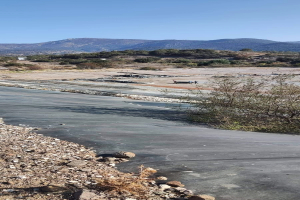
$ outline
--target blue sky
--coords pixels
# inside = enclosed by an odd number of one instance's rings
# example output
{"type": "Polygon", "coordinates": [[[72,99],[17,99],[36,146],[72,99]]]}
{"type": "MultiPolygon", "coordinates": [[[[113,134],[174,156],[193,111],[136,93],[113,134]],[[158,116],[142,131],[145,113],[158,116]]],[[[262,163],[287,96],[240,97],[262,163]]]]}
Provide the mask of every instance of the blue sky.
{"type": "Polygon", "coordinates": [[[140,39],[175,39],[198,40],[208,40],[228,38],[256,38],[283,41],[300,41],[300,0],[294,0],[50,0],[1,0],[0,9],[0,43],[31,43],[52,41],[70,38],[80,38],[84,37],[97,38],[140,39]]]}

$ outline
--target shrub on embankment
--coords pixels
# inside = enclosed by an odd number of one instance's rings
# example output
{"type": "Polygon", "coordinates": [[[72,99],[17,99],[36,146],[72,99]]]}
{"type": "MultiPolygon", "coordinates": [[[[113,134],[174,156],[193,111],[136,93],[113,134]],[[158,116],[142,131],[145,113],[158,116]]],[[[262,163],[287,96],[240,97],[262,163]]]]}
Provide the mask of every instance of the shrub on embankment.
{"type": "Polygon", "coordinates": [[[285,133],[289,133],[300,134],[300,86],[289,81],[293,78],[293,76],[279,75],[280,76],[266,78],[258,80],[251,78],[246,79],[242,78],[215,78],[211,83],[212,90],[209,95],[204,97],[203,93],[199,92],[197,100],[194,104],[195,108],[197,108],[190,112],[190,118],[194,121],[207,123],[216,127],[227,129],[236,130],[285,133]]]}

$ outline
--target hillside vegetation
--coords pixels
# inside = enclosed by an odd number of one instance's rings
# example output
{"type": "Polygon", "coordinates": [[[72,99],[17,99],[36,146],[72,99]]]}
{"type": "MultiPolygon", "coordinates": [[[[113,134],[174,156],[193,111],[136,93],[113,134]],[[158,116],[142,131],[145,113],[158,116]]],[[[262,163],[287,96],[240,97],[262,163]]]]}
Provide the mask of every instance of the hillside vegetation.
{"type": "Polygon", "coordinates": [[[191,68],[222,67],[300,67],[300,54],[296,52],[255,52],[250,49],[243,49],[239,51],[224,51],[205,49],[191,49],[187,50],[169,49],[162,49],[152,51],[132,50],[118,51],[90,53],[55,55],[33,55],[27,57],[28,62],[21,62],[17,61],[17,57],[0,57],[0,66],[1,66],[10,70],[42,70],[41,63],[53,63],[57,65],[55,68],[56,70],[65,69],[90,69],[113,68],[138,67],[140,63],[148,63],[155,66],[154,68],[149,66],[142,66],[150,70],[158,70],[162,67],[191,68]]]}
{"type": "Polygon", "coordinates": [[[69,39],[49,42],[30,44],[0,44],[0,55],[23,55],[46,54],[60,54],[71,53],[90,52],[109,51],[140,50],[174,49],[203,49],[228,50],[237,51],[244,48],[249,48],[258,51],[293,51],[300,52],[300,42],[280,42],[268,40],[243,38],[239,39],[230,39],[210,40],[206,41],[202,40],[148,40],[126,39],[112,39],[90,38],[76,38],[74,39],[69,39]]]}

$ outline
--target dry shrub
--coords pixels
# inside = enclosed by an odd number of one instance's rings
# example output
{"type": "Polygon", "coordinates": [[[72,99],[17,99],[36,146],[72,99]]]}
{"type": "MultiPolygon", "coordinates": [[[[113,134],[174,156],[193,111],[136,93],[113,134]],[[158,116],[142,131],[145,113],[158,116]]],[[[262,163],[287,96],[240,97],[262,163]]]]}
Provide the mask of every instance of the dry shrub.
{"type": "Polygon", "coordinates": [[[300,134],[300,86],[294,84],[289,80],[294,77],[291,75],[280,75],[274,78],[269,77],[265,79],[256,80],[252,78],[245,79],[241,78],[216,78],[212,81],[211,86],[213,90],[206,98],[202,93],[195,104],[195,110],[191,111],[191,118],[196,121],[205,122],[215,126],[227,129],[268,132],[293,133],[300,134]]]}
{"type": "Polygon", "coordinates": [[[51,69],[54,70],[66,70],[75,69],[78,67],[70,65],[65,65],[63,66],[55,66],[51,69]]]}
{"type": "Polygon", "coordinates": [[[148,66],[139,68],[141,70],[151,70],[160,71],[163,69],[161,67],[157,67],[148,66]]]}
{"type": "Polygon", "coordinates": [[[97,186],[99,190],[105,191],[110,193],[113,195],[117,194],[116,193],[120,195],[131,196],[137,197],[141,199],[146,199],[149,195],[149,189],[148,185],[150,181],[154,180],[149,178],[148,177],[157,171],[151,168],[146,168],[145,169],[143,165],[139,167],[140,171],[138,175],[128,174],[121,174],[117,177],[112,177],[111,178],[109,174],[103,176],[103,178],[98,180],[98,182],[97,186]]]}
{"type": "Polygon", "coordinates": [[[27,70],[42,70],[43,68],[41,66],[37,65],[29,65],[31,66],[26,66],[27,70]]]}
{"type": "Polygon", "coordinates": [[[107,61],[103,61],[101,62],[90,62],[77,64],[77,68],[80,69],[97,69],[108,68],[112,68],[114,66],[111,62],[107,61]]]}
{"type": "Polygon", "coordinates": [[[23,67],[9,67],[8,70],[11,71],[23,71],[23,67]]]}
{"type": "Polygon", "coordinates": [[[64,70],[66,68],[63,66],[56,66],[51,69],[53,70],[64,70]]]}
{"type": "Polygon", "coordinates": [[[20,67],[24,65],[19,63],[18,63],[14,61],[13,62],[9,62],[5,64],[4,63],[4,67],[20,67]]]}

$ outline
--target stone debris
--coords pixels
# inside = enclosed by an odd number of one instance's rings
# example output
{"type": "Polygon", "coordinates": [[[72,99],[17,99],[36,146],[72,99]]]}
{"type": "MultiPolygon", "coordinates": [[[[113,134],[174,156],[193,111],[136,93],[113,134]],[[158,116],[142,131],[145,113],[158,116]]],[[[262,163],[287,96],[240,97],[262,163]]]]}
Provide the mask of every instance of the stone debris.
{"type": "Polygon", "coordinates": [[[168,184],[166,185],[169,185],[173,187],[184,187],[184,186],[181,182],[177,181],[170,181],[166,183],[168,184]]]}
{"type": "Polygon", "coordinates": [[[127,152],[122,151],[114,153],[114,157],[119,158],[131,158],[135,157],[135,154],[131,152],[127,152]]]}
{"type": "MultiPolygon", "coordinates": [[[[46,81],[44,84],[46,84],[45,87],[38,84],[40,81],[36,82],[32,81],[28,82],[20,81],[16,81],[10,82],[7,80],[3,81],[0,81],[0,86],[11,87],[40,90],[56,91],[74,93],[86,94],[91,95],[112,96],[130,99],[135,100],[140,100],[154,102],[178,103],[194,102],[196,101],[187,101],[180,98],[175,98],[159,97],[143,95],[132,94],[128,94],[111,92],[106,92],[96,91],[92,89],[88,88],[76,89],[72,88],[72,85],[64,85],[59,82],[46,81]]],[[[65,124],[61,124],[59,125],[63,125],[65,124]]]]}
{"type": "Polygon", "coordinates": [[[85,161],[79,160],[73,160],[75,161],[71,161],[71,162],[67,164],[67,166],[76,167],[78,167],[83,166],[87,164],[85,161]]]}
{"type": "MultiPolygon", "coordinates": [[[[61,140],[56,138],[48,137],[33,132],[34,129],[26,126],[13,126],[4,124],[2,118],[0,118],[0,199],[38,199],[42,200],[65,199],[76,199],[80,200],[91,199],[134,199],[138,200],[143,199],[155,200],[164,199],[187,199],[192,195],[191,191],[185,189],[181,183],[177,181],[171,181],[166,184],[159,184],[162,180],[166,180],[166,177],[162,177],[156,180],[140,174],[123,173],[115,169],[115,164],[128,161],[126,158],[132,158],[136,155],[131,152],[119,152],[113,155],[116,157],[97,157],[95,151],[78,144],[61,140]],[[143,189],[141,193],[136,192],[136,186],[143,189]],[[138,185],[131,188],[129,187],[132,182],[138,185]]],[[[156,170],[152,168],[143,168],[144,171],[150,174],[156,173],[156,170]]]]}

